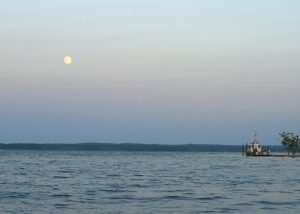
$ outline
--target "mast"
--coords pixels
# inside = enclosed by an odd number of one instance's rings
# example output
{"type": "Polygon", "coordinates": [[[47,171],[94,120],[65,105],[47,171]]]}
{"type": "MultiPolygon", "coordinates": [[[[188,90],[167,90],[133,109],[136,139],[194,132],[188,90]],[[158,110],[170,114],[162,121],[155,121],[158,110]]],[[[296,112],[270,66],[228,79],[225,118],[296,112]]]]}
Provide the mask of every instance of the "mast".
{"type": "Polygon", "coordinates": [[[252,142],[255,143],[259,143],[257,137],[257,131],[255,129],[254,137],[252,142]]]}

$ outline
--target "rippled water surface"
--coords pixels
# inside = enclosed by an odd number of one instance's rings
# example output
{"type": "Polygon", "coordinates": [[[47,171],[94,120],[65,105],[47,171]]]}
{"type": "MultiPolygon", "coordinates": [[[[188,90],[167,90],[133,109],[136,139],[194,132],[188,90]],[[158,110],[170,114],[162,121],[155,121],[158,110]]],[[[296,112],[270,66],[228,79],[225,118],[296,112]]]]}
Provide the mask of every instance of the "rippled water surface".
{"type": "Polygon", "coordinates": [[[262,157],[250,158],[242,157],[240,153],[202,153],[180,152],[129,152],[43,151],[0,151],[0,213],[242,213],[297,213],[300,209],[300,158],[280,158],[262,157]]]}

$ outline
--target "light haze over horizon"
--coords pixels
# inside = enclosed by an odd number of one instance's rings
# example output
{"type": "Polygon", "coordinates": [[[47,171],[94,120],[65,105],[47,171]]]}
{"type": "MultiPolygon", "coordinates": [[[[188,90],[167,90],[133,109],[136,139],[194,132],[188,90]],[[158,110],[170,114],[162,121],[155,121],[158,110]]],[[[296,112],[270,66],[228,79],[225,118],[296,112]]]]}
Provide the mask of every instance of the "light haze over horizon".
{"type": "Polygon", "coordinates": [[[282,131],[291,131],[300,135],[300,0],[283,0],[265,1],[251,0],[241,1],[236,0],[176,1],[167,0],[87,1],[56,0],[50,1],[25,1],[9,0],[0,3],[0,142],[4,143],[21,142],[46,143],[113,142],[176,144],[197,143],[201,144],[243,144],[250,140],[256,129],[259,138],[263,144],[279,144],[278,133],[282,131]],[[63,59],[66,55],[72,56],[72,64],[68,65],[64,64],[63,59]]]}

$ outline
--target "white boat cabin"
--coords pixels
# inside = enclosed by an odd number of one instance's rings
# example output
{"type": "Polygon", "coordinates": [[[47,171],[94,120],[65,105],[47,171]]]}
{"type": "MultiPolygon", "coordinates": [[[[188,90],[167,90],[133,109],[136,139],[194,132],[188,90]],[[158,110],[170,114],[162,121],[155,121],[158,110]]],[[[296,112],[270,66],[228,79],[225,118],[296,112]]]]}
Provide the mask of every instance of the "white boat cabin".
{"type": "Polygon", "coordinates": [[[263,146],[258,142],[256,132],[255,135],[253,139],[250,143],[246,145],[244,152],[245,152],[246,156],[268,156],[270,152],[268,148],[263,146]]]}
{"type": "Polygon", "coordinates": [[[262,152],[262,148],[257,139],[256,136],[255,136],[253,140],[250,144],[249,148],[249,152],[262,152]]]}

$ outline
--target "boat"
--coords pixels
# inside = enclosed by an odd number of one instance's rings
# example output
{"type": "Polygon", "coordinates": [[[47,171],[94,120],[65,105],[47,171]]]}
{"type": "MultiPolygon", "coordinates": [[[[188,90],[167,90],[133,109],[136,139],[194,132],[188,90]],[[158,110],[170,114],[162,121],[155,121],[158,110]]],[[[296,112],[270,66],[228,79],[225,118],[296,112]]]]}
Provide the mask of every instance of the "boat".
{"type": "Polygon", "coordinates": [[[270,156],[270,151],[268,147],[264,146],[263,146],[259,143],[257,138],[257,134],[255,133],[253,140],[250,143],[243,146],[243,154],[247,156],[270,156]]]}

